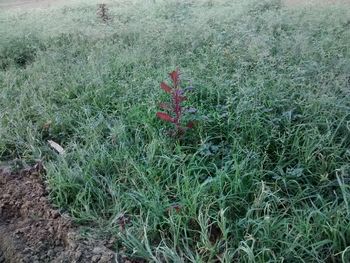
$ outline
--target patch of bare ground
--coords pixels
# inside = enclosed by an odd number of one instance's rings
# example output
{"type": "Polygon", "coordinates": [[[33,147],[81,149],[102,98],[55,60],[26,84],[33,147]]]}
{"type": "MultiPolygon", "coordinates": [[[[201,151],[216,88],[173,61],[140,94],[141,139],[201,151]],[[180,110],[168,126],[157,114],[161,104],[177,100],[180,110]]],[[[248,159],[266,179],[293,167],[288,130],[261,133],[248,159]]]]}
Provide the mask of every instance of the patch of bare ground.
{"type": "Polygon", "coordinates": [[[12,173],[3,168],[0,168],[0,263],[29,263],[50,262],[54,263],[89,262],[107,263],[111,262],[115,262],[115,255],[111,250],[106,247],[107,242],[83,239],[78,236],[77,229],[69,219],[61,216],[59,212],[51,207],[47,198],[47,193],[41,179],[40,173],[43,166],[39,163],[33,167],[25,169],[18,173],[12,173]]]}

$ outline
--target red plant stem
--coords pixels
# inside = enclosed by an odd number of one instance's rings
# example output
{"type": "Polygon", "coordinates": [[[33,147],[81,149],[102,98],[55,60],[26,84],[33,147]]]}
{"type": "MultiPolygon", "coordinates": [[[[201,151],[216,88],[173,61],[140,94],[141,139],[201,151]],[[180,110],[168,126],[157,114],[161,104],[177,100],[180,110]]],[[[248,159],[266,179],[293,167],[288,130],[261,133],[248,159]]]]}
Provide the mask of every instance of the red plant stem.
{"type": "MultiPolygon", "coordinates": [[[[179,94],[179,90],[177,86],[173,86],[175,87],[173,95],[173,105],[174,111],[176,115],[174,122],[176,126],[177,130],[179,130],[180,126],[181,111],[180,98],[179,94]]],[[[175,82],[174,83],[175,85],[175,82]]]]}

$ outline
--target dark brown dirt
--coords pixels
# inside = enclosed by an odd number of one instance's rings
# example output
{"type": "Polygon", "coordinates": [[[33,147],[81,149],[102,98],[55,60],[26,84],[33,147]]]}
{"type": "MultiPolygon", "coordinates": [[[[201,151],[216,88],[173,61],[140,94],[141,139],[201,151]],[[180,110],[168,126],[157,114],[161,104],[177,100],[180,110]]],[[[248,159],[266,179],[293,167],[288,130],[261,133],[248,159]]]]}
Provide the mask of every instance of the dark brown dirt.
{"type": "Polygon", "coordinates": [[[77,233],[77,229],[69,219],[61,216],[59,212],[51,207],[47,198],[47,193],[41,179],[40,172],[43,166],[39,163],[32,167],[15,174],[4,168],[0,168],[0,263],[30,263],[51,262],[55,263],[72,262],[96,262],[100,263],[115,262],[115,256],[113,252],[105,247],[101,241],[81,239],[77,233]]]}

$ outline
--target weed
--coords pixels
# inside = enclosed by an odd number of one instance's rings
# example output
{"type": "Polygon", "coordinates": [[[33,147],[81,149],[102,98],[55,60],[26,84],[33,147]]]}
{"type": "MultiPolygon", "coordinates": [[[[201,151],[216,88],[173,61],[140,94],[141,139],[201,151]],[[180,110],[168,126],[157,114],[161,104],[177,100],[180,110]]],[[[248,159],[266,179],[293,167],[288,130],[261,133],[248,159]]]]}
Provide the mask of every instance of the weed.
{"type": "Polygon", "coordinates": [[[187,122],[186,126],[182,125],[185,112],[186,113],[194,113],[197,111],[195,108],[191,107],[184,108],[182,104],[187,98],[184,93],[194,90],[192,86],[182,89],[180,86],[181,81],[180,77],[180,73],[179,69],[175,69],[177,70],[172,71],[169,75],[172,81],[172,86],[170,86],[164,82],[161,83],[160,86],[166,93],[170,94],[172,99],[171,104],[163,103],[160,104],[160,107],[164,110],[171,112],[171,116],[167,113],[161,112],[157,112],[157,117],[163,120],[171,123],[174,125],[174,129],[168,133],[172,136],[178,136],[183,135],[186,130],[194,127],[194,122],[192,121],[187,122]]]}
{"type": "Polygon", "coordinates": [[[108,8],[106,4],[104,3],[98,5],[97,15],[101,18],[103,22],[106,22],[110,20],[111,19],[109,15],[108,14],[109,9],[108,8]]]}
{"type": "Polygon", "coordinates": [[[13,39],[9,42],[5,43],[1,46],[0,51],[0,69],[5,70],[10,66],[13,65],[17,67],[22,68],[34,61],[37,51],[42,47],[39,42],[39,40],[34,37],[30,36],[20,37],[13,39]]]}

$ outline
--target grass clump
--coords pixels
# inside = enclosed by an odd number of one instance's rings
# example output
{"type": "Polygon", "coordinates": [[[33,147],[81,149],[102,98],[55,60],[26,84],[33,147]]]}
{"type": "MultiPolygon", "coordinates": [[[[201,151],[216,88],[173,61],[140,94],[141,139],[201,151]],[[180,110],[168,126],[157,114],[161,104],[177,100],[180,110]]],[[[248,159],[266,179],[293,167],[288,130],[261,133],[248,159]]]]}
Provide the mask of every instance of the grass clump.
{"type": "Polygon", "coordinates": [[[29,64],[33,62],[35,58],[37,50],[41,48],[40,47],[39,40],[31,36],[20,36],[17,38],[13,38],[9,40],[9,42],[3,44],[0,50],[0,68],[5,71],[9,66],[24,67],[29,64]]]}
{"type": "MultiPolygon", "coordinates": [[[[26,54],[27,44],[18,47],[9,39],[21,39],[27,31],[35,40],[35,57],[25,66],[7,66],[0,69],[0,157],[2,161],[16,159],[29,162],[35,159],[45,159],[52,201],[60,208],[69,212],[76,221],[90,227],[95,234],[117,236],[119,241],[115,249],[135,259],[160,262],[349,262],[350,225],[349,202],[350,121],[349,78],[350,53],[347,9],[331,6],[306,10],[301,8],[288,9],[274,0],[258,4],[216,0],[212,1],[167,1],[119,3],[107,5],[113,19],[106,25],[97,16],[94,4],[56,10],[50,19],[40,13],[23,16],[5,13],[0,14],[1,24],[1,46],[13,51],[0,54],[26,54]],[[185,143],[180,144],[165,135],[162,123],[155,116],[160,96],[166,96],[158,88],[166,73],[180,65],[184,79],[190,77],[197,92],[190,101],[202,116],[196,128],[189,133],[185,143]],[[48,138],[65,147],[65,156],[56,156],[47,145],[48,138]],[[15,24],[17,30],[9,33],[7,24],[15,24]],[[53,21],[61,21],[60,27],[53,21]]],[[[15,61],[15,55],[6,55],[6,60],[15,61]]]]}

